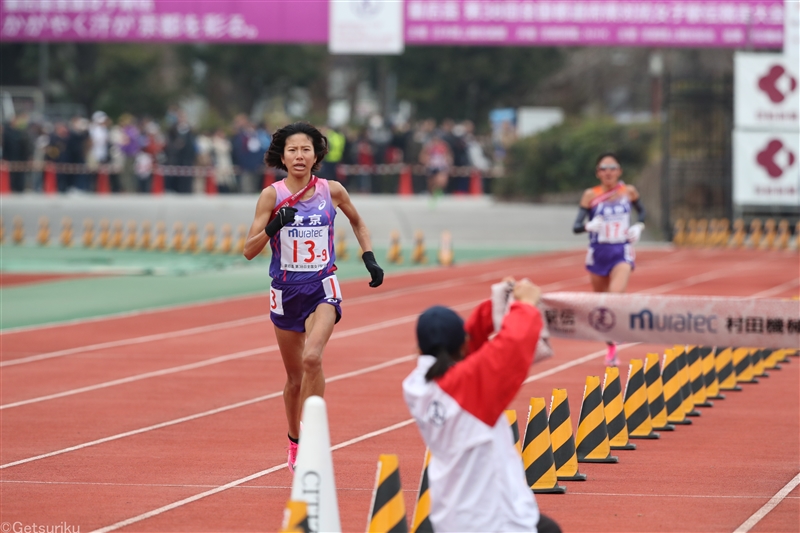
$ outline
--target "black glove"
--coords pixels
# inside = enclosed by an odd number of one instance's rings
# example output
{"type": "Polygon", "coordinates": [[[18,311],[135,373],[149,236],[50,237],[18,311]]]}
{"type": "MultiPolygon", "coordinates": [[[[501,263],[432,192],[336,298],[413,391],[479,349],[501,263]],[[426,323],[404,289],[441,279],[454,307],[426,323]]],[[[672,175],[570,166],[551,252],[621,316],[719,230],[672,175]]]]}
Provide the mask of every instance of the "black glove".
{"type": "Polygon", "coordinates": [[[375,259],[373,251],[369,251],[362,254],[362,259],[371,276],[371,281],[369,284],[370,287],[377,287],[382,284],[384,276],[384,272],[375,259]]]}
{"type": "Polygon", "coordinates": [[[280,229],[294,221],[297,209],[289,206],[284,206],[279,209],[276,215],[268,224],[265,229],[266,234],[271,238],[275,236],[280,230],[280,229]]]}

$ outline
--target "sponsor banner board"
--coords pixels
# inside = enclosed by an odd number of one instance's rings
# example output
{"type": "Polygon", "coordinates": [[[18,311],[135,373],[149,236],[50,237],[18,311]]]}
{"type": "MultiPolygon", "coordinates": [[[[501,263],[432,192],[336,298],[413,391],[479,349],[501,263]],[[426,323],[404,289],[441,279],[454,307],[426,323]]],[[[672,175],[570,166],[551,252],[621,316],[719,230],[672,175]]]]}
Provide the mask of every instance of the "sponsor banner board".
{"type": "Polygon", "coordinates": [[[468,44],[531,46],[574,45],[753,48],[780,50],[784,43],[784,0],[495,0],[332,0],[129,0],[0,0],[0,37],[5,41],[96,41],[328,43],[330,34],[333,50],[361,47],[356,53],[399,53],[397,37],[378,39],[374,36],[389,27],[382,22],[367,30],[365,26],[350,35],[342,24],[351,16],[346,10],[355,9],[364,12],[381,8],[401,10],[401,38],[407,45],[468,44]],[[390,52],[363,52],[364,48],[373,48],[394,50],[390,52]],[[329,18],[329,7],[336,10],[329,18]]]}
{"type": "Polygon", "coordinates": [[[572,339],[673,345],[680,344],[728,347],[733,346],[767,348],[800,348],[800,301],[790,300],[694,296],[568,292],[554,292],[543,295],[541,301],[551,336],[572,339]]]}
{"type": "Polygon", "coordinates": [[[406,0],[406,44],[483,44],[528,46],[575,45],[698,47],[747,47],[779,50],[783,47],[784,0],[732,0],[710,1],[672,0],[457,0],[406,0]]]}
{"type": "Polygon", "coordinates": [[[735,73],[734,96],[734,119],[736,128],[758,130],[767,130],[800,131],[800,88],[798,84],[800,70],[796,61],[790,61],[783,54],[736,52],[734,60],[735,73]]]}
{"type": "Polygon", "coordinates": [[[747,205],[796,206],[800,205],[800,167],[798,159],[800,152],[800,133],[778,132],[756,132],[735,130],[734,134],[733,153],[733,200],[735,205],[747,205]]]}
{"type": "Polygon", "coordinates": [[[0,37],[5,41],[78,41],[225,42],[324,43],[328,42],[328,0],[306,0],[284,1],[256,0],[197,1],[174,0],[0,0],[0,37]]]}
{"type": "Polygon", "coordinates": [[[352,1],[330,0],[329,51],[335,54],[401,54],[404,49],[403,20],[403,0],[363,1],[352,1]]]}
{"type": "Polygon", "coordinates": [[[796,66],[800,60],[800,0],[785,0],[785,16],[784,39],[783,53],[787,60],[796,66]]]}

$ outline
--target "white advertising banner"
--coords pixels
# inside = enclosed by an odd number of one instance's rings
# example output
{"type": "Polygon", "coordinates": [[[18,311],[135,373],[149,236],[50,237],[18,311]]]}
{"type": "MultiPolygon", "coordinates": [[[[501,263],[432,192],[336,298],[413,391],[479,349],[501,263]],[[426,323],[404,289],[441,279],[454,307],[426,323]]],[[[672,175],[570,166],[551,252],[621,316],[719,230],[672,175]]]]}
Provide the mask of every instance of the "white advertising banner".
{"type": "Polygon", "coordinates": [[[800,0],[785,0],[784,15],[784,41],[783,54],[791,64],[797,65],[800,61],[800,0]]]}
{"type": "Polygon", "coordinates": [[[776,132],[778,133],[741,131],[734,131],[733,175],[733,199],[735,205],[757,205],[796,206],[800,205],[800,162],[797,158],[800,154],[800,133],[776,132]]]}
{"type": "Polygon", "coordinates": [[[330,0],[329,9],[329,51],[334,54],[401,54],[404,50],[404,35],[403,12],[404,4],[402,0],[330,0]]]}
{"type": "Polygon", "coordinates": [[[625,342],[639,342],[670,345],[677,344],[733,347],[782,348],[800,348],[800,301],[790,300],[692,296],[566,292],[555,292],[542,295],[541,301],[551,336],[581,340],[625,342]]]}
{"type": "Polygon", "coordinates": [[[735,128],[740,129],[800,132],[800,87],[798,87],[798,61],[790,61],[781,54],[736,52],[735,57],[734,112],[735,128]]]}

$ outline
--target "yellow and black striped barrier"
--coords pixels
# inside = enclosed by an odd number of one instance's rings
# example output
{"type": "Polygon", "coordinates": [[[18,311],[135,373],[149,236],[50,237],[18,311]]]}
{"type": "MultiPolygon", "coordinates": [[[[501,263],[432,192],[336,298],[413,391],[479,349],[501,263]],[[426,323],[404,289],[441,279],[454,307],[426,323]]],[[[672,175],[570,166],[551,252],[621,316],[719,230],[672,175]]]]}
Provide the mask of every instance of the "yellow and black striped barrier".
{"type": "Polygon", "coordinates": [[[400,241],[400,233],[396,230],[391,232],[390,238],[390,242],[388,251],[387,256],[387,262],[394,264],[400,264],[403,262],[401,242],[400,241]]]}
{"type": "Polygon", "coordinates": [[[752,219],[749,224],[740,218],[735,220],[731,226],[729,219],[691,219],[687,220],[681,219],[676,220],[673,226],[673,244],[679,246],[729,248],[737,249],[746,248],[764,250],[785,250],[793,248],[800,249],[800,245],[793,243],[793,240],[800,242],[800,222],[796,225],[794,240],[788,219],[779,220],[769,219],[763,222],[757,218],[752,219]]]}
{"type": "Polygon", "coordinates": [[[572,429],[571,419],[566,389],[553,389],[548,423],[551,436],[551,440],[557,477],[558,481],[586,481],[586,475],[579,472],[575,444],[572,429]]]}
{"type": "Polygon", "coordinates": [[[647,439],[658,439],[660,435],[654,432],[650,414],[648,397],[642,360],[634,359],[629,362],[629,371],[624,402],[625,417],[627,422],[628,431],[630,438],[647,439]]]}
{"type": "Polygon", "coordinates": [[[734,348],[726,347],[717,350],[716,361],[716,369],[720,391],[741,391],[742,389],[737,385],[736,374],[733,364],[733,356],[734,348]]]}
{"type": "Polygon", "coordinates": [[[431,504],[428,477],[428,468],[431,457],[430,449],[426,449],[418,494],[412,518],[411,533],[433,533],[433,527],[430,520],[431,504]]]}
{"type": "Polygon", "coordinates": [[[692,424],[691,420],[687,419],[683,407],[683,400],[678,358],[672,349],[665,350],[663,369],[662,371],[663,391],[668,423],[672,424],[687,425],[692,424]]]}
{"type": "Polygon", "coordinates": [[[379,458],[376,485],[372,501],[370,519],[366,533],[408,533],[408,526],[406,520],[405,504],[401,486],[398,458],[395,454],[381,454],[379,458]]]}
{"type": "Polygon", "coordinates": [[[676,345],[672,348],[676,355],[678,363],[678,370],[681,387],[681,393],[683,400],[682,407],[685,415],[691,417],[696,417],[700,416],[700,412],[694,410],[694,404],[690,378],[688,360],[686,352],[686,347],[681,345],[676,345]]]}
{"type": "Polygon", "coordinates": [[[515,447],[520,454],[522,453],[521,442],[517,416],[516,410],[505,410],[504,413],[508,422],[510,427],[513,440],[515,447]]]}
{"type": "Polygon", "coordinates": [[[785,354],[789,351],[785,349],[774,349],[776,350],[771,350],[770,354],[766,357],[765,368],[769,370],[782,370],[780,363],[789,362],[785,358],[785,354]]]}
{"type": "Polygon", "coordinates": [[[750,348],[740,348],[742,347],[734,349],[732,357],[734,370],[736,375],[736,380],[737,384],[744,383],[758,383],[759,381],[754,376],[751,357],[750,356],[750,348]]]}
{"type": "Polygon", "coordinates": [[[704,378],[704,383],[707,400],[712,400],[725,399],[725,396],[720,393],[718,379],[716,371],[716,347],[700,347],[700,353],[702,360],[702,366],[704,378]]]}
{"type": "Polygon", "coordinates": [[[606,367],[604,377],[603,391],[602,393],[609,443],[611,450],[635,450],[636,446],[629,442],[628,432],[622,396],[622,392],[619,375],[619,369],[616,367],[606,367]]]}
{"type": "Polygon", "coordinates": [[[414,237],[414,245],[412,251],[411,257],[412,263],[417,264],[427,264],[427,256],[425,246],[424,233],[420,230],[416,230],[414,237]]]}
{"type": "Polygon", "coordinates": [[[310,533],[311,531],[308,520],[307,511],[307,503],[304,501],[289,500],[284,511],[284,515],[280,532],[283,533],[310,533]]]}
{"type": "Polygon", "coordinates": [[[769,352],[769,350],[757,349],[753,349],[751,352],[751,361],[752,359],[754,377],[769,377],[765,370],[764,362],[765,354],[769,352]]]}
{"type": "Polygon", "coordinates": [[[645,373],[645,380],[648,398],[648,402],[653,429],[659,431],[672,431],[676,428],[672,425],[667,422],[667,413],[664,398],[661,373],[658,354],[653,353],[646,354],[645,373]]]}
{"type": "Polygon", "coordinates": [[[576,451],[578,462],[587,462],[614,463],[618,462],[618,457],[610,455],[610,446],[605,418],[603,401],[600,389],[599,376],[587,376],[582,405],[578,426],[576,441],[576,451]]]}
{"type": "Polygon", "coordinates": [[[527,482],[534,493],[566,493],[566,487],[558,486],[554,458],[550,438],[549,428],[544,398],[534,398],[530,398],[529,410],[522,452],[522,457],[527,482]]]}
{"type": "Polygon", "coordinates": [[[713,403],[708,401],[705,386],[705,376],[703,373],[703,352],[700,346],[687,346],[687,357],[690,383],[692,392],[693,403],[695,407],[713,407],[713,403]]]}

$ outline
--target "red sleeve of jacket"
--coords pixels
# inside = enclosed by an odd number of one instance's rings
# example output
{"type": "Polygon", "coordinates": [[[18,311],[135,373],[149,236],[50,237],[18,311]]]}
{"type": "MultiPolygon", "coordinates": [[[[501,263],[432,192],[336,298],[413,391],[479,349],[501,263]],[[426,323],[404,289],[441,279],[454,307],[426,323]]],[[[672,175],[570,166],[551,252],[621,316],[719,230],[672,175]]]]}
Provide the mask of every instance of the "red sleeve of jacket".
{"type": "Polygon", "coordinates": [[[466,320],[465,325],[465,330],[469,338],[467,350],[468,355],[478,350],[488,339],[494,330],[494,326],[492,314],[492,304],[491,300],[486,300],[477,306],[466,320]]]}
{"type": "Polygon", "coordinates": [[[505,317],[500,332],[491,340],[485,343],[474,353],[455,365],[437,382],[440,388],[456,400],[462,408],[469,412],[488,425],[492,427],[516,394],[525,378],[531,363],[542,326],[542,319],[538,309],[530,305],[516,302],[511,305],[509,312],[505,317]]]}

